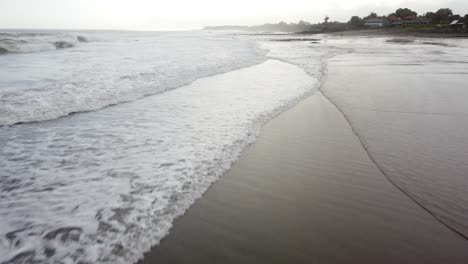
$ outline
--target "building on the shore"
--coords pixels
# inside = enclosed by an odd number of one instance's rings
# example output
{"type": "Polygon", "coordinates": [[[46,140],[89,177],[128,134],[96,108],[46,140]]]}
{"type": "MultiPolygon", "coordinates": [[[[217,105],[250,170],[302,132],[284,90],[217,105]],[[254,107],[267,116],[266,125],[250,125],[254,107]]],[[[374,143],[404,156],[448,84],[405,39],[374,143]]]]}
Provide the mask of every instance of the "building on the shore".
{"type": "Polygon", "coordinates": [[[459,21],[461,20],[453,20],[449,25],[450,28],[455,29],[460,29],[465,28],[465,24],[461,22],[459,21]]]}
{"type": "Polygon", "coordinates": [[[400,26],[421,25],[425,25],[430,24],[431,20],[429,18],[413,16],[409,16],[402,18],[401,18],[394,16],[391,16],[387,17],[368,17],[368,18],[364,20],[364,26],[377,28],[391,26],[400,26]]]}
{"type": "Polygon", "coordinates": [[[391,23],[387,18],[383,17],[370,17],[364,20],[364,26],[369,27],[373,27],[375,28],[389,26],[391,23]]]}
{"type": "Polygon", "coordinates": [[[421,25],[428,24],[430,23],[430,19],[421,17],[413,16],[407,16],[402,19],[402,24],[405,25],[421,25]]]}
{"type": "Polygon", "coordinates": [[[402,19],[398,17],[394,16],[389,16],[387,19],[389,20],[391,25],[394,26],[398,26],[402,25],[402,19]]]}

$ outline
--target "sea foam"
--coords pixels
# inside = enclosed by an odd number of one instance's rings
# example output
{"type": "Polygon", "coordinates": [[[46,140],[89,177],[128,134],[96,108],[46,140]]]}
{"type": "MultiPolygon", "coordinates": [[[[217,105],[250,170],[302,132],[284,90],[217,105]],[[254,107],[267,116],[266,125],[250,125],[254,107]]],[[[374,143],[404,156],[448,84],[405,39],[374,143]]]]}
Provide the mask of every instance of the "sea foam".
{"type": "MultiPolygon", "coordinates": [[[[72,34],[57,33],[51,34],[29,33],[27,44],[14,46],[25,51],[29,49],[54,50],[46,52],[0,56],[0,125],[4,125],[47,120],[78,112],[90,111],[156,94],[188,84],[199,78],[225,72],[260,63],[265,60],[265,51],[259,48],[253,41],[236,39],[231,36],[226,36],[192,32],[173,33],[155,32],[80,32],[72,34]],[[93,41],[76,45],[66,38],[71,38],[76,42],[93,41]]],[[[13,38],[13,33],[8,36],[4,34],[3,38],[13,38]]],[[[14,49],[6,47],[10,52],[14,49]]],[[[26,38],[23,33],[20,38],[26,38]]]]}
{"type": "Polygon", "coordinates": [[[223,74],[197,80],[193,84],[135,101],[96,111],[43,122],[0,127],[0,224],[1,228],[0,263],[133,263],[167,234],[174,219],[179,216],[221,176],[239,156],[244,148],[254,141],[262,124],[317,89],[321,82],[296,66],[275,60],[270,60],[261,64],[223,74]]]}

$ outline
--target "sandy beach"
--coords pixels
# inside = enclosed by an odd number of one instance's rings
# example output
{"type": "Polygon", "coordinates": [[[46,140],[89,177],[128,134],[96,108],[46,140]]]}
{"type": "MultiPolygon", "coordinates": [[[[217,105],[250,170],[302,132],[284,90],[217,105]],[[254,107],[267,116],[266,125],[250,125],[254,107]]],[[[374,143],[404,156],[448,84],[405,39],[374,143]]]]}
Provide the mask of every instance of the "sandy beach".
{"type": "Polygon", "coordinates": [[[406,29],[370,29],[352,30],[330,33],[330,35],[347,37],[358,36],[384,36],[407,37],[432,38],[446,39],[447,38],[468,38],[468,33],[464,32],[445,32],[442,30],[438,31],[436,30],[432,30],[427,31],[419,29],[414,29],[408,28],[406,29]]]}
{"type": "Polygon", "coordinates": [[[468,198],[466,194],[468,163],[468,108],[466,103],[468,74],[465,57],[453,57],[445,55],[429,63],[403,57],[390,61],[383,54],[367,57],[351,54],[331,59],[335,70],[331,70],[329,78],[336,81],[336,85],[325,87],[324,93],[334,101],[346,116],[368,151],[390,180],[422,206],[432,213],[443,223],[464,237],[468,236],[467,218],[468,198]],[[349,68],[359,69],[347,74],[349,68]],[[366,85],[355,85],[359,83],[366,83],[366,85]]]}
{"type": "Polygon", "coordinates": [[[467,40],[386,35],[342,36],[324,34],[312,36],[274,35],[240,35],[218,32],[32,32],[5,32],[12,52],[0,56],[0,157],[0,263],[110,263],[114,264],[193,263],[405,263],[468,264],[468,103],[467,40]],[[55,41],[76,45],[56,49],[55,41]]]}
{"type": "Polygon", "coordinates": [[[464,233],[463,218],[465,200],[463,172],[466,172],[466,107],[460,94],[465,94],[462,84],[468,75],[461,74],[463,64],[450,63],[442,70],[438,64],[413,66],[414,62],[390,63],[383,58],[354,55],[339,56],[329,61],[327,80],[321,90],[269,122],[262,129],[258,140],[245,151],[239,161],[218,181],[180,218],[176,220],[170,234],[138,263],[386,263],[466,263],[468,259],[468,242],[458,233],[464,233]],[[446,205],[443,216],[438,205],[446,205]],[[399,181],[403,177],[410,178],[409,182],[399,181]],[[429,192],[423,192],[421,186],[428,187],[429,192]],[[430,76],[427,72],[439,73],[430,76]],[[446,182],[440,178],[448,177],[446,182]]]}

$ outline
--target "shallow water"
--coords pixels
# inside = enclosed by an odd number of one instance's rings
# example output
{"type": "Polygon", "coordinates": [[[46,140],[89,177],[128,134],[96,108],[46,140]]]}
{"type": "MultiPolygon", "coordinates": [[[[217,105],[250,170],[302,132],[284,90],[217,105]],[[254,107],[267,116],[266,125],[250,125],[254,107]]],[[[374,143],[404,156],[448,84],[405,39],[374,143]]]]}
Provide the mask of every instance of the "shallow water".
{"type": "Polygon", "coordinates": [[[468,196],[465,191],[468,184],[468,105],[466,101],[468,94],[468,39],[434,39],[379,37],[354,37],[348,38],[321,36],[320,45],[305,40],[277,44],[273,42],[267,42],[262,45],[270,50],[270,55],[304,68],[311,75],[315,74],[324,79],[332,79],[334,86],[326,89],[324,93],[345,115],[362,142],[364,147],[389,179],[396,187],[449,228],[463,237],[468,237],[468,196]],[[319,61],[311,60],[319,57],[324,58],[325,64],[332,63],[334,72],[328,73],[326,66],[320,67],[319,61]]]}
{"type": "Polygon", "coordinates": [[[175,217],[183,213],[238,157],[243,149],[254,140],[261,125],[275,114],[316,89],[319,83],[298,67],[278,61],[271,60],[259,65],[200,80],[188,86],[133,102],[110,107],[96,112],[84,113],[49,121],[0,128],[0,176],[1,182],[0,217],[3,235],[0,255],[3,261],[11,259],[13,263],[21,263],[20,259],[37,260],[48,263],[53,261],[130,263],[166,235],[175,217]]]}
{"type": "Polygon", "coordinates": [[[336,71],[329,75],[339,84],[324,91],[338,106],[348,118],[367,150],[389,179],[393,183],[417,203],[449,228],[463,236],[468,238],[468,197],[466,190],[468,182],[468,105],[465,101],[468,96],[468,72],[466,66],[468,62],[468,53],[465,48],[459,47],[468,44],[465,40],[447,42],[447,46],[405,46],[401,54],[377,54],[369,55],[365,53],[339,56],[331,60],[336,71]],[[367,83],[360,86],[355,83],[367,83]]]}

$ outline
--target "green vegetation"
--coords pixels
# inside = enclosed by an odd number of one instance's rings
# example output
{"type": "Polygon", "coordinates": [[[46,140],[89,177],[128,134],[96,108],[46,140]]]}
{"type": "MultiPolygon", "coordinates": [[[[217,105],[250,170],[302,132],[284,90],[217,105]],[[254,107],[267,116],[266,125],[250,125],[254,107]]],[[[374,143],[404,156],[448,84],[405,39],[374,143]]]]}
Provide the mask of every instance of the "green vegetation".
{"type": "Polygon", "coordinates": [[[446,22],[446,23],[452,20],[459,19],[460,17],[460,15],[455,15],[454,17],[452,10],[448,8],[444,8],[440,9],[436,12],[435,13],[431,12],[426,13],[425,17],[432,19],[433,24],[438,24],[446,22]]]}
{"type": "Polygon", "coordinates": [[[396,30],[413,32],[442,33],[460,33],[467,32],[467,26],[463,27],[462,24],[468,25],[468,14],[462,17],[461,15],[455,14],[453,12],[450,8],[442,8],[434,12],[428,12],[423,15],[418,15],[418,13],[408,8],[399,8],[394,12],[385,16],[379,16],[375,13],[371,13],[366,17],[361,18],[353,15],[347,24],[354,29],[365,28],[365,21],[370,18],[377,18],[388,19],[390,22],[388,27],[387,25],[388,30],[396,30]],[[449,25],[453,20],[458,20],[458,25],[449,25]]]}
{"type": "Polygon", "coordinates": [[[387,16],[394,16],[400,18],[402,18],[412,16],[416,16],[418,15],[417,12],[414,11],[410,9],[406,8],[400,8],[396,10],[395,13],[390,14],[387,16]]]}
{"type": "MultiPolygon", "coordinates": [[[[386,16],[381,16],[384,18],[389,18],[393,17],[403,19],[407,18],[424,19],[429,20],[431,25],[448,24],[454,20],[459,20],[463,23],[468,23],[468,14],[463,17],[457,14],[453,14],[453,11],[449,8],[442,8],[434,12],[428,12],[421,16],[418,16],[417,12],[414,11],[408,8],[398,8],[395,12],[390,14],[386,16]]],[[[356,16],[353,16],[348,23],[352,25],[358,25],[356,16]]],[[[372,12],[366,17],[362,18],[363,21],[368,18],[374,18],[379,16],[372,12]]]]}
{"type": "Polygon", "coordinates": [[[364,26],[364,19],[363,19],[358,16],[353,16],[348,23],[349,26],[353,28],[359,28],[364,26]]]}

